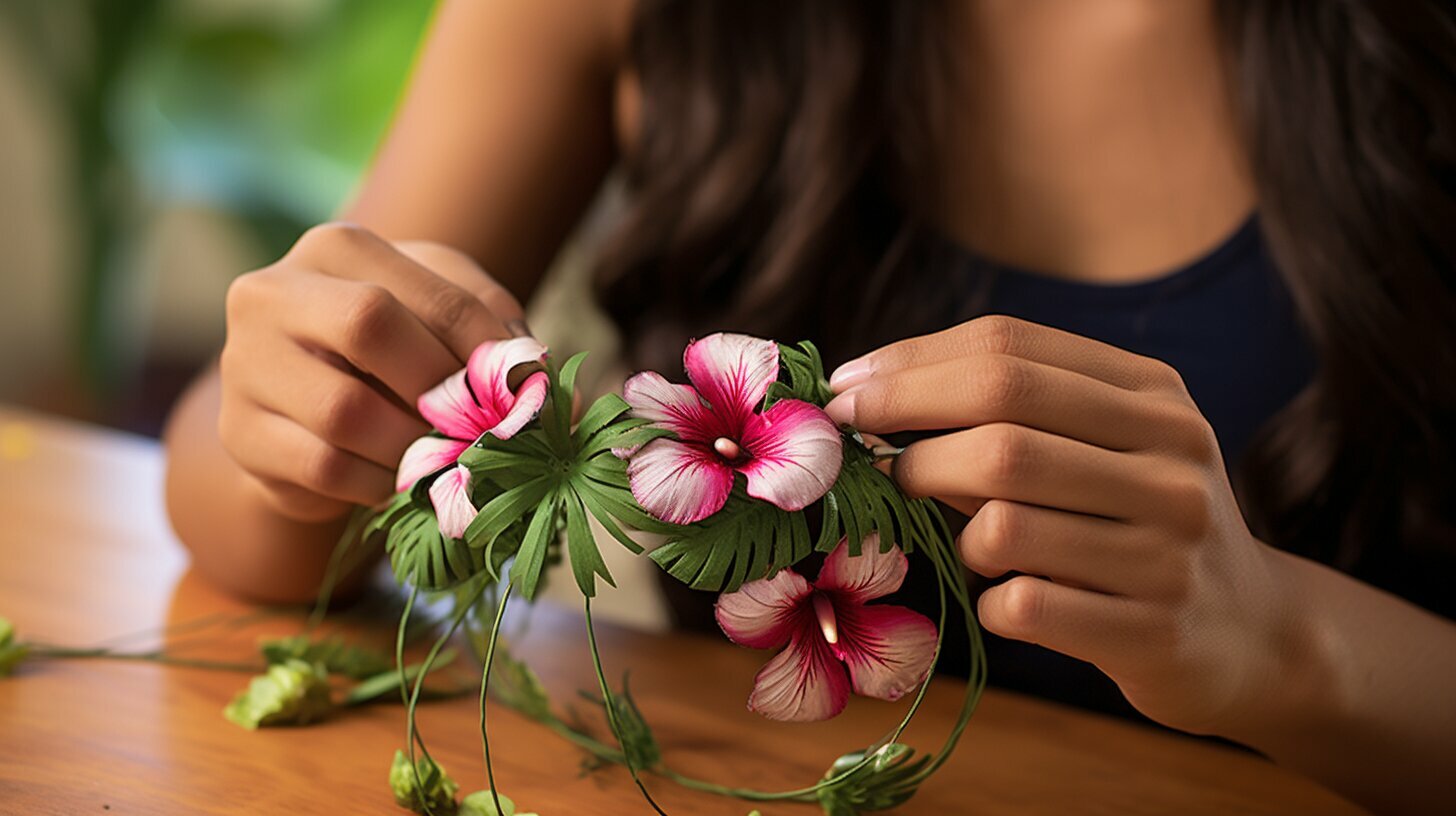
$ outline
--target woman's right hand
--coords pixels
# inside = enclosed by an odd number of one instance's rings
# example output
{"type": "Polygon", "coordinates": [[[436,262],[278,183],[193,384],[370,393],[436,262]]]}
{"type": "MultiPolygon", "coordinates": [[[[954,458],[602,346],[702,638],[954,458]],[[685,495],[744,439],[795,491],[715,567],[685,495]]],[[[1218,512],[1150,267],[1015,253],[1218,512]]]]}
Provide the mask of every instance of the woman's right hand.
{"type": "Polygon", "coordinates": [[[408,444],[430,430],[413,409],[418,396],[461,368],[472,350],[482,341],[526,333],[521,304],[467,256],[440,244],[421,242],[392,243],[356,225],[332,223],[310,229],[280,261],[237,278],[227,297],[227,336],[220,363],[222,397],[217,426],[222,444],[266,502],[286,518],[314,523],[341,517],[352,505],[377,503],[393,493],[395,467],[408,444]]]}

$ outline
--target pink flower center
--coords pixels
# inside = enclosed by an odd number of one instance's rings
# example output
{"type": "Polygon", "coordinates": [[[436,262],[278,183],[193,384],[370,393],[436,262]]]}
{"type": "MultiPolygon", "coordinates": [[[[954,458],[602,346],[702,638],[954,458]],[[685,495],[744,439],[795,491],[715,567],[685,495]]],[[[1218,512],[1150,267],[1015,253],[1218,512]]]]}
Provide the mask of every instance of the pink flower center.
{"type": "Polygon", "coordinates": [[[812,603],[819,625],[827,643],[832,645],[837,644],[838,638],[837,622],[832,601],[825,594],[815,591],[812,595],[812,603]]]}
{"type": "Polygon", "coordinates": [[[735,462],[744,457],[744,451],[741,445],[734,440],[727,437],[719,437],[713,443],[713,449],[722,457],[730,462],[735,462]]]}

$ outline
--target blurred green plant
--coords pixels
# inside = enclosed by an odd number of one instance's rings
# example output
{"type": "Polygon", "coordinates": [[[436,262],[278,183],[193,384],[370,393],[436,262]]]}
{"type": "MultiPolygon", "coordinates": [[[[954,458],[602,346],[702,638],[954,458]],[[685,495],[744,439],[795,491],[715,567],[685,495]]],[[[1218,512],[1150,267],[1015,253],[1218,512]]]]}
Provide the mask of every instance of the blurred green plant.
{"type": "Polygon", "coordinates": [[[8,0],[0,5],[0,21],[67,126],[74,200],[72,233],[84,248],[77,256],[73,349],[77,372],[96,398],[103,399],[127,377],[122,296],[135,282],[134,246],[149,212],[179,201],[218,208],[245,223],[267,256],[279,255],[305,226],[325,219],[339,206],[367,162],[401,92],[416,46],[437,0],[8,0]]]}

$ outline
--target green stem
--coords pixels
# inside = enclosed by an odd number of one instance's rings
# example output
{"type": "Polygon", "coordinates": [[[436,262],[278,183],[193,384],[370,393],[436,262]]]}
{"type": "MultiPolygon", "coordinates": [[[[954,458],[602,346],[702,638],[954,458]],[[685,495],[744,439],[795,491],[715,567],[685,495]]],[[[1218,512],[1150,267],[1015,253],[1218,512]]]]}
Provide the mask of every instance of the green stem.
{"type": "Polygon", "coordinates": [[[593,665],[603,698],[609,727],[622,749],[624,763],[644,798],[659,816],[668,816],[655,801],[641,780],[638,769],[626,750],[626,745],[617,716],[615,700],[604,673],[597,644],[591,612],[591,598],[587,596],[584,600],[585,620],[593,665]]]}
{"type": "Polygon", "coordinates": [[[491,797],[498,814],[506,813],[500,801],[494,776],[489,747],[486,717],[486,695],[490,673],[504,615],[512,587],[512,583],[507,583],[499,601],[483,663],[479,700],[479,723],[483,756],[491,797]]]}
{"type": "Polygon", "coordinates": [[[247,673],[258,673],[264,669],[263,665],[180,657],[160,651],[136,652],[119,652],[104,648],[71,648],[29,644],[29,657],[53,659],[92,659],[146,662],[184,667],[247,673]]]}

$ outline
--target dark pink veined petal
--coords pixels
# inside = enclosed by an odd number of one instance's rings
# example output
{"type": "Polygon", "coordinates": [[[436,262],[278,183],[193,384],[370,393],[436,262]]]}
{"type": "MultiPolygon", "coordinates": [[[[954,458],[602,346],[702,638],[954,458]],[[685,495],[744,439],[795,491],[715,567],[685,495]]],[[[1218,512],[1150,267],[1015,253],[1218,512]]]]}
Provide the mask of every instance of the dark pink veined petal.
{"type": "Polygon", "coordinates": [[[742,646],[757,649],[777,648],[787,643],[793,634],[808,622],[807,615],[811,615],[808,598],[812,590],[807,580],[792,570],[783,568],[771,578],[744,583],[737,591],[721,594],[715,606],[715,617],[720,627],[731,640],[742,646]]]}
{"type": "Polygon", "coordinates": [[[500,439],[509,439],[538,415],[544,403],[549,387],[549,380],[546,372],[536,372],[529,375],[519,386],[508,411],[494,427],[486,432],[500,439]]]}
{"type": "Polygon", "coordinates": [[[630,458],[627,468],[630,488],[634,498],[646,511],[659,520],[677,524],[687,524],[706,518],[721,509],[726,501],[733,483],[733,470],[709,450],[673,439],[661,438],[648,443],[630,458]]]}
{"type": "Polygon", "coordinates": [[[725,427],[721,419],[710,411],[693,387],[669,382],[657,372],[643,371],[629,378],[623,387],[623,398],[631,407],[633,417],[650,420],[675,433],[684,441],[711,441],[724,432],[725,427]]]}
{"type": "Polygon", "coordinates": [[[418,480],[454,464],[461,453],[469,446],[469,442],[456,439],[427,436],[417,440],[409,446],[404,454],[398,467],[395,488],[398,493],[408,489],[418,480]]]}
{"type": "Polygon", "coordinates": [[[777,344],[772,341],[739,334],[717,333],[690,343],[684,351],[684,364],[690,381],[726,424],[724,435],[734,438],[762,401],[770,384],[777,379],[779,372],[779,356],[777,344]]]}
{"type": "Polygon", "coordinates": [[[797,511],[820,499],[835,483],[842,463],[843,445],[837,426],[820,408],[799,400],[780,400],[762,414],[748,416],[740,443],[751,458],[736,468],[747,477],[747,491],[751,496],[768,501],[785,510],[797,511]]]}
{"type": "Polygon", "coordinates": [[[826,558],[814,585],[819,590],[838,593],[850,600],[861,603],[888,595],[899,589],[908,571],[908,560],[898,546],[892,546],[888,552],[881,552],[881,541],[877,531],[864,537],[859,557],[850,556],[846,540],[842,539],[826,558]]]}
{"type": "Polygon", "coordinates": [[[847,666],[855,694],[892,701],[915,689],[927,676],[933,659],[937,634],[935,625],[925,616],[903,607],[891,605],[862,605],[852,602],[844,603],[840,597],[835,604],[839,637],[832,650],[847,666]]]}
{"type": "Polygon", "coordinates": [[[769,719],[780,721],[807,722],[824,720],[837,715],[843,710],[848,700],[849,684],[845,668],[836,658],[816,628],[802,628],[793,636],[788,647],[773,658],[758,672],[748,702],[749,709],[769,719]]]}
{"type": "Polygon", "coordinates": [[[429,495],[437,517],[438,526],[441,533],[452,538],[461,538],[478,511],[470,502],[470,472],[464,465],[459,465],[441,475],[430,487],[429,495]]]}
{"type": "Polygon", "coordinates": [[[466,384],[466,372],[461,370],[418,398],[417,407],[421,415],[438,431],[454,439],[472,442],[499,420],[501,414],[489,414],[475,402],[466,384]]]}
{"type": "Polygon", "coordinates": [[[494,420],[490,425],[494,425],[508,413],[516,398],[509,389],[508,376],[511,370],[518,365],[533,362],[544,362],[548,348],[533,337],[518,337],[513,339],[482,342],[472,353],[466,365],[466,370],[470,386],[480,404],[494,420]]]}

